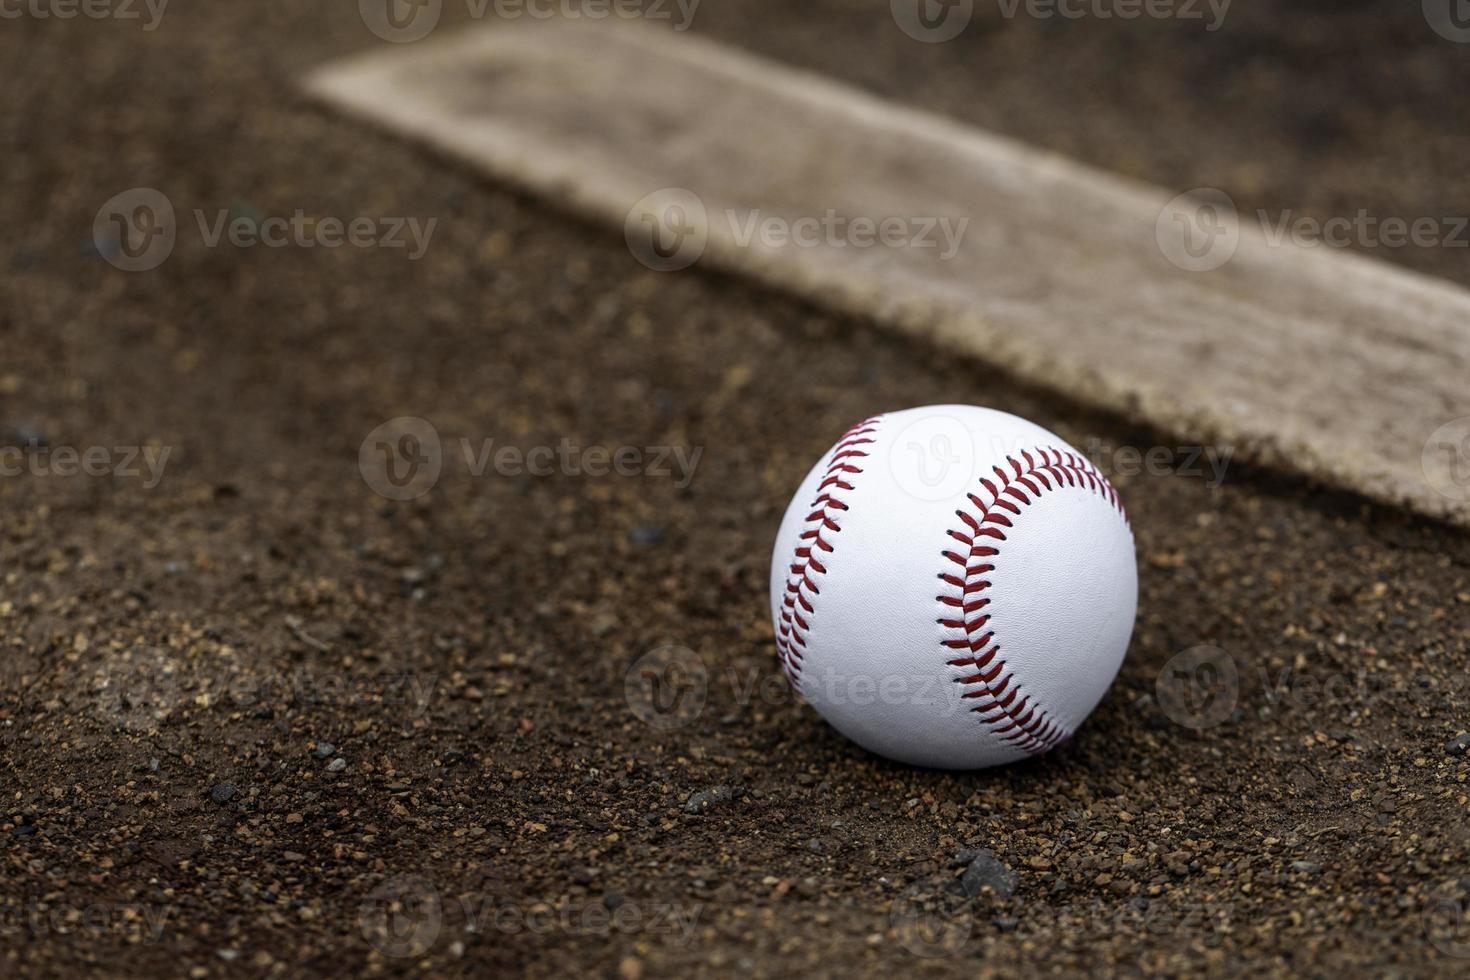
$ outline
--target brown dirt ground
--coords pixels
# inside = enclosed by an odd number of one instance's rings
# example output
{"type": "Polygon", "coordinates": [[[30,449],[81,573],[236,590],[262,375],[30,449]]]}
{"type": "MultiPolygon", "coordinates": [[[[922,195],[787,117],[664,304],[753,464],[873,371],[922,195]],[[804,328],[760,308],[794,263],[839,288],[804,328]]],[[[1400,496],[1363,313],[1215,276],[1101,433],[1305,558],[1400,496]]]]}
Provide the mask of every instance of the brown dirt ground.
{"type": "MultiPolygon", "coordinates": [[[[768,548],[791,488],[848,422],[880,410],[945,401],[977,402],[1030,416],[1073,440],[1151,447],[1161,437],[730,279],[701,273],[661,276],[639,268],[618,239],[303,103],[291,79],[320,60],[374,43],[349,6],[276,2],[172,7],[155,33],[118,21],[4,21],[0,118],[11,191],[0,199],[0,425],[11,444],[170,447],[165,479],[22,476],[0,479],[0,969],[16,976],[287,976],[368,973],[598,975],[1121,972],[1430,975],[1463,970],[1470,936],[1449,928],[1470,846],[1465,816],[1470,757],[1445,748],[1465,728],[1470,539],[1275,475],[1234,469],[1218,490],[1186,475],[1118,479],[1138,534],[1142,603],[1133,648],[1113,691],[1074,742],[1045,760],[976,775],[916,771],[864,755],[780,689],[765,610],[768,548]],[[192,209],[439,218],[431,250],[417,263],[395,250],[205,249],[192,209]],[[460,437],[503,444],[703,447],[697,478],[473,477],[457,452],[460,437]],[[118,190],[158,187],[184,216],[177,251],[153,273],[119,273],[88,247],[93,213],[118,190]],[[414,502],[385,502],[358,475],[358,447],[374,425],[403,414],[431,419],[450,448],[439,486],[414,502]],[[1155,680],[1174,653],[1205,643],[1228,651],[1241,671],[1238,708],[1225,723],[1198,733],[1170,721],[1155,699],[1155,680]],[[691,650],[709,672],[703,712],[671,733],[641,723],[623,696],[628,666],[665,643],[691,650]],[[954,854],[987,847],[1018,877],[1014,897],[953,895],[954,854]],[[378,911],[395,895],[411,902],[391,934],[378,931],[378,911]],[[925,937],[954,940],[933,959],[913,954],[925,937]]],[[[1466,197],[1467,130],[1447,124],[1466,87],[1470,50],[1431,35],[1410,3],[1255,3],[1212,36],[1191,25],[982,21],[959,42],[921,48],[894,31],[884,3],[708,1],[696,29],[1169,186],[1220,185],[1244,204],[1317,214],[1444,215],[1466,197]]],[[[1420,248],[1387,257],[1470,283],[1463,252],[1420,248]]]]}

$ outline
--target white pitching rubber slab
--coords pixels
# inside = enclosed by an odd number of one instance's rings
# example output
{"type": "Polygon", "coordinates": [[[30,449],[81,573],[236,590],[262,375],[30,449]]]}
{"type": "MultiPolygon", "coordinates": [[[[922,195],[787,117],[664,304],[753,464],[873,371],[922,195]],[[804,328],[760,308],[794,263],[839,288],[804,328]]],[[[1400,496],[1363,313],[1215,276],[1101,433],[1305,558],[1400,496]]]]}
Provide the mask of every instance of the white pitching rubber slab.
{"type": "Polygon", "coordinates": [[[1470,290],[1340,250],[1273,241],[1259,226],[1234,220],[1227,201],[1155,189],[706,40],[641,25],[583,21],[481,25],[443,39],[385,48],[323,67],[305,81],[314,97],[546,197],[555,205],[623,228],[633,254],[647,265],[674,270],[698,260],[914,334],[1040,385],[1149,422],[1191,441],[1228,444],[1239,457],[1298,471],[1389,503],[1470,525],[1470,290]]]}

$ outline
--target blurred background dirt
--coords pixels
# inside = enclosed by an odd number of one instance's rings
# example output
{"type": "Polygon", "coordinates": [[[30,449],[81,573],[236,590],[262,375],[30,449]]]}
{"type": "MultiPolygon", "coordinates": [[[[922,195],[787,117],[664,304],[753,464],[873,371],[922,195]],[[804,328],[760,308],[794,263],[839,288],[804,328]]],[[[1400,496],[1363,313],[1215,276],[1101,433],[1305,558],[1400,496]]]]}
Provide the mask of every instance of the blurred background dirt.
{"type": "MultiPolygon", "coordinates": [[[[1163,971],[1441,974],[1464,967],[1470,935],[1453,927],[1464,893],[1470,545],[1464,536],[1275,475],[1232,468],[1218,489],[1197,476],[1117,476],[1138,536],[1142,602],[1133,647],[1114,690],[1074,741],[1050,758],[996,772],[945,775],[888,764],[845,742],[781,688],[766,616],[767,551],[788,496],[810,464],[854,418],[920,403],[975,402],[1030,416],[1077,444],[1152,447],[1160,438],[727,277],[645,271],[612,236],[306,104],[294,77],[324,59],[378,43],[349,5],[266,2],[171,6],[153,32],[131,21],[19,17],[0,24],[0,133],[11,187],[0,205],[0,432],[36,460],[62,447],[168,447],[164,478],[21,476],[0,482],[0,962],[16,976],[290,976],[353,973],[666,975],[909,972],[951,975],[1163,971]],[[206,248],[195,212],[438,219],[430,249],[415,263],[397,249],[206,248]],[[460,444],[702,448],[695,478],[474,475],[460,444]],[[175,252],[154,272],[121,273],[96,253],[92,217],[113,194],[142,185],[166,194],[182,218],[175,252]],[[366,434],[399,415],[429,419],[445,443],[444,473],[430,494],[395,504],[364,484],[357,457],[366,434]],[[1173,655],[1201,644],[1224,649],[1240,672],[1237,705],[1225,722],[1196,733],[1157,704],[1156,680],[1173,655]],[[673,731],[642,722],[623,695],[630,664],[670,644],[705,668],[704,707],[673,731]]],[[[1435,36],[1414,6],[1377,2],[1241,3],[1216,33],[1187,22],[1007,19],[984,11],[957,41],[922,46],[896,30],[885,3],[705,0],[693,29],[1167,187],[1220,186],[1243,208],[1311,215],[1464,215],[1470,135],[1454,122],[1470,72],[1470,48],[1435,36]]],[[[1463,249],[1376,249],[1380,257],[1470,284],[1463,249]]]]}

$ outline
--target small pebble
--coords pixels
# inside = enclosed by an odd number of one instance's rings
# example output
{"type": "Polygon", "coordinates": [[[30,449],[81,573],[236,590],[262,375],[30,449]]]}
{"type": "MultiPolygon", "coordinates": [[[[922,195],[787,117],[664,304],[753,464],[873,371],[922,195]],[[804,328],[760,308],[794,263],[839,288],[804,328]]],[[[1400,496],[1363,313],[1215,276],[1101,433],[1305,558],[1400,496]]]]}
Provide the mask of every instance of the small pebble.
{"type": "Polygon", "coordinates": [[[214,786],[211,791],[211,798],[214,803],[218,805],[224,805],[229,803],[236,795],[236,788],[232,785],[228,783],[219,783],[214,786]]]}
{"type": "Polygon", "coordinates": [[[989,850],[983,849],[973,852],[974,856],[960,879],[961,887],[967,897],[974,897],[980,894],[984,888],[989,887],[1002,899],[1008,899],[1014,895],[1018,880],[1016,874],[1002,862],[989,850]]]}
{"type": "Polygon", "coordinates": [[[663,543],[665,536],[664,529],[657,527],[640,527],[632,530],[628,536],[629,542],[636,548],[648,548],[655,547],[663,543]]]}
{"type": "Polygon", "coordinates": [[[326,771],[330,773],[338,773],[344,771],[347,765],[345,758],[339,757],[327,765],[326,771]]]}
{"type": "Polygon", "coordinates": [[[708,790],[699,791],[692,795],[683,807],[684,813],[695,814],[701,814],[712,807],[730,803],[733,799],[733,792],[727,786],[716,786],[708,790]]]}
{"type": "Polygon", "coordinates": [[[32,425],[23,423],[10,428],[0,428],[0,444],[35,449],[45,448],[49,446],[49,440],[41,431],[32,425]]]}

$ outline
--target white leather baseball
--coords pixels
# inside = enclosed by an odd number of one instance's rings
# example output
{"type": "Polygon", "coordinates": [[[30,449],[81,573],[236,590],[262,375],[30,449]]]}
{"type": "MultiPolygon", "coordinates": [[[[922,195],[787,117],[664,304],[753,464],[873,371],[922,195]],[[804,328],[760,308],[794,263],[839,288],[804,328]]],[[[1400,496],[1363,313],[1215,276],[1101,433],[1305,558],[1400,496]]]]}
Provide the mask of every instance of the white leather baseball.
{"type": "Polygon", "coordinates": [[[977,407],[952,405],[912,409],[874,417],[853,427],[812,469],[795,495],[779,530],[772,560],[771,601],[779,658],[799,694],[843,734],[876,754],[915,765],[961,770],[991,766],[1046,752],[1071,736],[1101,700],[1121,665],[1134,624],[1137,588],[1132,534],[1116,491],[1091,463],[1055,435],[1014,415],[977,407]]]}

